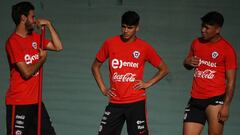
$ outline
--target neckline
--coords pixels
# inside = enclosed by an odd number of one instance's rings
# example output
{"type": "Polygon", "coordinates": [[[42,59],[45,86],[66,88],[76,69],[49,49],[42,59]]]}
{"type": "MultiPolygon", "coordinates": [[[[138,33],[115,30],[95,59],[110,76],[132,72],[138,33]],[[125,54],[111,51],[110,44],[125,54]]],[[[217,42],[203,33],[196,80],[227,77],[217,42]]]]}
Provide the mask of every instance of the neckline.
{"type": "Polygon", "coordinates": [[[128,42],[124,42],[121,38],[121,35],[118,36],[118,37],[121,43],[123,43],[125,45],[130,45],[136,43],[139,39],[136,35],[136,37],[134,41],[133,42],[129,42],[128,44],[128,42]]]}
{"type": "Polygon", "coordinates": [[[219,39],[214,42],[204,42],[200,41],[203,39],[199,38],[198,39],[198,40],[201,44],[206,45],[214,45],[222,41],[223,39],[222,35],[221,37],[220,35],[219,39]]]}

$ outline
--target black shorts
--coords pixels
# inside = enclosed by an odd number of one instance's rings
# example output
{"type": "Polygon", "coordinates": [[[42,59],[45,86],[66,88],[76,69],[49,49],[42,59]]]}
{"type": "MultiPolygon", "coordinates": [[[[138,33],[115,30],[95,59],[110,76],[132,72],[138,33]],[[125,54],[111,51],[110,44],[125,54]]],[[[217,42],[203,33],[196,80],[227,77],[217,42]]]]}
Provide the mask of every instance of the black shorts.
{"type": "Polygon", "coordinates": [[[190,98],[190,99],[187,106],[186,105],[184,116],[184,122],[194,122],[199,123],[203,125],[205,125],[205,123],[207,119],[206,113],[205,111],[208,105],[222,105],[224,102],[224,95],[220,95],[220,96],[213,97],[208,99],[200,99],[190,98]]]}
{"type": "MultiPolygon", "coordinates": [[[[14,129],[13,128],[14,135],[35,135],[37,134],[37,130],[38,112],[38,104],[34,104],[30,105],[8,105],[6,106],[7,110],[7,135],[11,135],[12,126],[14,129]],[[14,123],[12,123],[12,119],[14,118],[14,123]],[[14,117],[12,117],[12,114],[14,114],[14,117]]],[[[56,134],[54,129],[51,123],[50,118],[46,109],[43,103],[42,104],[42,113],[41,117],[42,121],[41,131],[41,135],[54,135],[56,134]]]]}
{"type": "Polygon", "coordinates": [[[120,135],[121,133],[121,131],[125,121],[126,121],[128,134],[133,135],[148,135],[148,129],[147,125],[146,112],[145,101],[141,101],[137,102],[128,104],[115,104],[109,103],[109,104],[106,108],[100,124],[98,135],[120,135]]]}

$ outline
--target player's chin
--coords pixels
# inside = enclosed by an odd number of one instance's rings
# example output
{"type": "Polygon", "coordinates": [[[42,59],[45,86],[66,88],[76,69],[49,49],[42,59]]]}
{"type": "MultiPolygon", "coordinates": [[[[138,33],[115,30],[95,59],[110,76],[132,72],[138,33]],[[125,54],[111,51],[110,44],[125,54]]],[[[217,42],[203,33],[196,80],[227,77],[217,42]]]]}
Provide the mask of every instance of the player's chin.
{"type": "Polygon", "coordinates": [[[35,29],[28,29],[27,32],[28,35],[31,35],[34,30],[35,29]]]}
{"type": "Polygon", "coordinates": [[[205,41],[208,41],[209,39],[210,38],[206,36],[202,36],[201,39],[205,41]]]}
{"type": "Polygon", "coordinates": [[[131,38],[130,37],[129,35],[125,34],[124,35],[123,33],[122,38],[127,39],[131,38]]]}

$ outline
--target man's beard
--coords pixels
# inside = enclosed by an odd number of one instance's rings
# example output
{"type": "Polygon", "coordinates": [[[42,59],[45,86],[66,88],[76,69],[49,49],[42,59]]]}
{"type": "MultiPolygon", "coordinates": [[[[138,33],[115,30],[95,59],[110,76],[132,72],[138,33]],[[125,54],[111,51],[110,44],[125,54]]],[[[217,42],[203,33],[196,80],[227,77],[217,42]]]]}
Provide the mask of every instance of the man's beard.
{"type": "Polygon", "coordinates": [[[28,21],[25,23],[25,28],[26,28],[28,36],[29,35],[31,35],[34,30],[34,25],[32,24],[28,21]]]}

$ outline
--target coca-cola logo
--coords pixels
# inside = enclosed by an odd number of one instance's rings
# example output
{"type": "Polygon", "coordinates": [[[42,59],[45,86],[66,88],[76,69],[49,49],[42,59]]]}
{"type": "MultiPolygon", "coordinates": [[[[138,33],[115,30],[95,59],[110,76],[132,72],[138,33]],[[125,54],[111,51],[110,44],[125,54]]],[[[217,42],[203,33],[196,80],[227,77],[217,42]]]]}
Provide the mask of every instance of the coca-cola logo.
{"type": "Polygon", "coordinates": [[[112,60],[111,64],[113,69],[117,69],[117,68],[121,69],[123,67],[127,67],[138,68],[138,65],[140,64],[137,63],[125,61],[116,59],[112,59],[112,60]]]}
{"type": "Polygon", "coordinates": [[[200,71],[197,67],[194,73],[194,77],[203,78],[209,79],[213,79],[215,75],[216,71],[207,69],[208,70],[200,71]]]}
{"type": "Polygon", "coordinates": [[[115,72],[112,77],[112,80],[115,82],[134,82],[135,80],[136,74],[130,73],[123,74],[119,74],[116,72],[115,72]]]}

